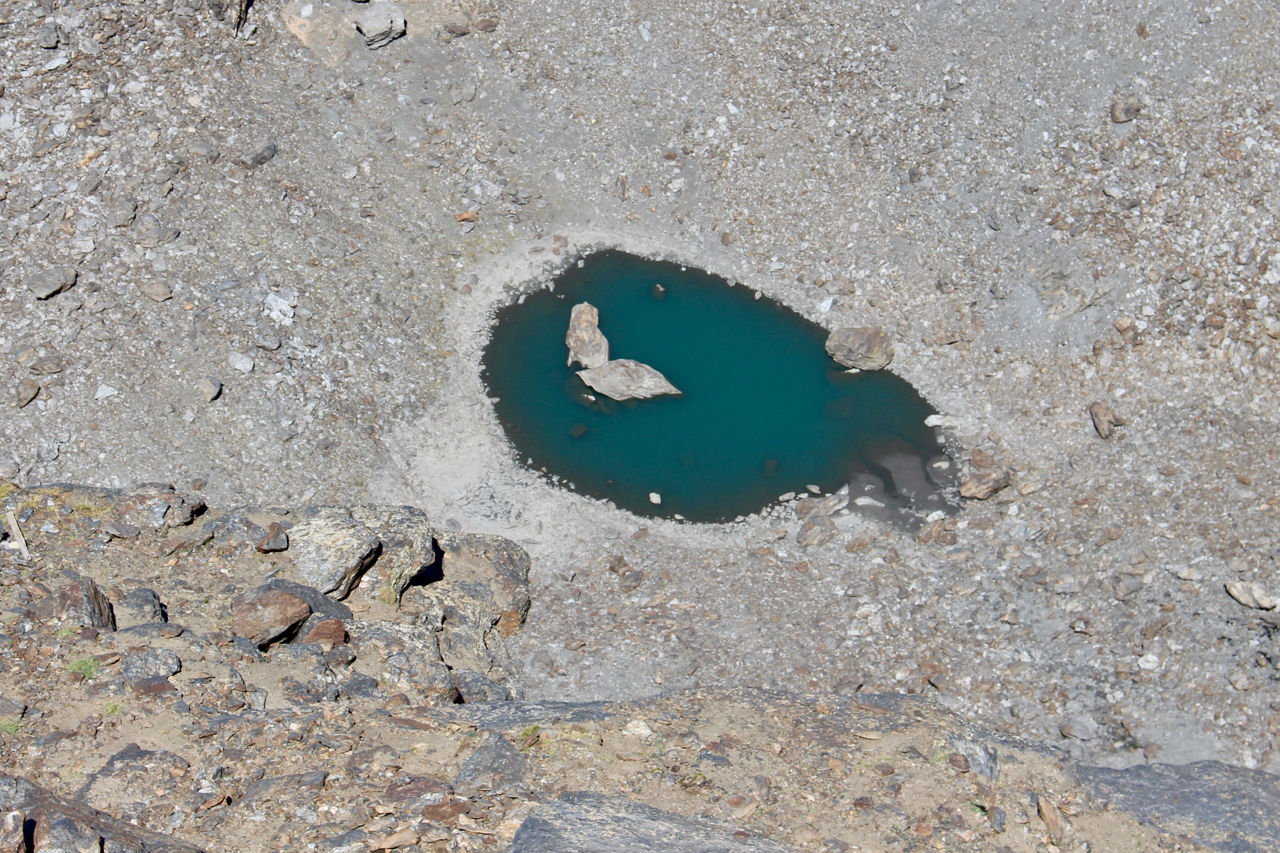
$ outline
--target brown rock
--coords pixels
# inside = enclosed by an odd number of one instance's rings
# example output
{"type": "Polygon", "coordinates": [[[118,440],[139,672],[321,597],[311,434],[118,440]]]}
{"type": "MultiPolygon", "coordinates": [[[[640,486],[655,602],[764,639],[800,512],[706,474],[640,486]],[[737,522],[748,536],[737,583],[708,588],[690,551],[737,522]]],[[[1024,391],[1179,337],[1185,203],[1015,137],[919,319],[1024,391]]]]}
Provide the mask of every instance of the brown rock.
{"type": "Polygon", "coordinates": [[[344,622],[339,619],[330,619],[316,623],[303,638],[303,642],[319,644],[326,654],[331,651],[337,646],[347,642],[347,633],[344,622]]]}
{"type": "Polygon", "coordinates": [[[311,609],[305,600],[291,594],[264,586],[260,586],[236,597],[232,603],[232,631],[235,636],[248,638],[261,647],[283,636],[311,614],[311,609]]]}
{"type": "Polygon", "coordinates": [[[1008,470],[1003,468],[994,468],[987,471],[977,472],[964,481],[960,487],[960,493],[962,497],[979,500],[986,500],[994,494],[1009,485],[1010,477],[1008,470]]]}
{"type": "Polygon", "coordinates": [[[1115,426],[1123,426],[1127,423],[1117,415],[1108,403],[1100,401],[1096,401],[1090,404],[1088,411],[1092,418],[1096,430],[1103,439],[1109,438],[1113,434],[1115,426]]]}
{"type": "Polygon", "coordinates": [[[467,210],[455,214],[455,220],[460,223],[475,223],[478,219],[478,212],[474,210],[467,210]]]}
{"type": "Polygon", "coordinates": [[[111,604],[105,593],[91,579],[81,578],[59,590],[57,594],[49,596],[40,601],[36,608],[38,615],[45,619],[59,619],[85,627],[115,630],[116,624],[111,604]]]}
{"type": "Polygon", "coordinates": [[[23,408],[34,400],[39,393],[40,387],[37,382],[29,378],[25,378],[20,381],[15,390],[17,406],[23,408]]]}
{"type": "Polygon", "coordinates": [[[797,544],[802,547],[819,546],[829,543],[836,535],[838,531],[831,519],[826,516],[818,515],[810,518],[804,523],[796,536],[797,544]]]}
{"type": "Polygon", "coordinates": [[[970,462],[976,470],[987,470],[994,466],[995,462],[995,458],[989,453],[980,449],[976,449],[970,452],[970,462]]]}
{"type": "Polygon", "coordinates": [[[879,328],[866,327],[835,330],[830,334],[826,343],[826,350],[840,365],[860,370],[878,370],[887,367],[891,362],[895,354],[890,335],[879,328]]]}

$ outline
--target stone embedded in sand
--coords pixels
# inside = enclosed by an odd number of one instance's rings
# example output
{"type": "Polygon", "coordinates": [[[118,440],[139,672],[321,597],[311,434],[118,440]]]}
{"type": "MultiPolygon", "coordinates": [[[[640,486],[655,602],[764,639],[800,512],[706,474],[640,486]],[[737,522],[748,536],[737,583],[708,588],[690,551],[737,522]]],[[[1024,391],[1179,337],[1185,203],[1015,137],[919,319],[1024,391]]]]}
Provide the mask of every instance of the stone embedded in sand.
{"type": "Polygon", "coordinates": [[[881,370],[890,363],[895,355],[890,335],[879,328],[867,327],[834,330],[829,336],[825,346],[827,352],[841,365],[859,370],[881,370]]]}
{"type": "Polygon", "coordinates": [[[1112,435],[1116,426],[1122,426],[1126,425],[1125,421],[1117,415],[1108,403],[1101,401],[1091,403],[1088,410],[1099,436],[1106,440],[1112,435]]]}
{"type": "Polygon", "coordinates": [[[576,374],[591,388],[615,400],[646,399],[663,395],[682,395],[681,391],[672,384],[658,370],[630,359],[610,360],[601,367],[580,371],[576,374]]]}
{"type": "Polygon", "coordinates": [[[1229,582],[1225,584],[1225,588],[1229,595],[1241,605],[1249,608],[1261,610],[1275,610],[1280,603],[1266,591],[1262,585],[1255,582],[1229,582]]]}
{"type": "Polygon", "coordinates": [[[586,369],[602,368],[609,360],[609,343],[598,327],[599,317],[598,310],[589,303],[584,302],[573,306],[566,341],[569,351],[568,364],[572,365],[576,361],[586,369]]]}
{"type": "Polygon", "coordinates": [[[1010,481],[1010,475],[1007,469],[1001,468],[994,468],[986,471],[975,473],[963,482],[960,487],[960,493],[962,497],[979,500],[985,500],[1008,485],[1010,481]]]}

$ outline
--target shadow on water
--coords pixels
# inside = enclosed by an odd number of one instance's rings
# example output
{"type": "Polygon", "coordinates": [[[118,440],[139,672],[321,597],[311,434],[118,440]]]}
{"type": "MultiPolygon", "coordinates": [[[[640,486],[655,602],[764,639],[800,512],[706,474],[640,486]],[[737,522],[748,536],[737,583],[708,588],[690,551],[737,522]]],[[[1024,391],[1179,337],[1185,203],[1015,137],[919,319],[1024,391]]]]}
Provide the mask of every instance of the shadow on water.
{"type": "MultiPolygon", "coordinates": [[[[826,330],[781,305],[703,271],[610,251],[590,255],[558,276],[553,285],[500,310],[484,359],[484,377],[503,427],[523,463],[584,494],[608,500],[638,515],[715,523],[758,511],[786,492],[802,492],[811,484],[828,493],[852,483],[851,498],[867,497],[889,508],[883,516],[901,521],[948,508],[938,489],[946,483],[945,470],[930,465],[945,459],[938,435],[923,422],[934,411],[908,383],[888,371],[847,374],[824,353],[826,330]],[[635,359],[656,368],[684,392],[683,396],[616,402],[590,391],[567,363],[565,336],[572,306],[585,300],[600,309],[600,328],[610,342],[610,357],[635,359]],[[661,505],[650,503],[650,492],[661,495],[661,505]]],[[[859,509],[877,509],[864,500],[859,509]]]]}

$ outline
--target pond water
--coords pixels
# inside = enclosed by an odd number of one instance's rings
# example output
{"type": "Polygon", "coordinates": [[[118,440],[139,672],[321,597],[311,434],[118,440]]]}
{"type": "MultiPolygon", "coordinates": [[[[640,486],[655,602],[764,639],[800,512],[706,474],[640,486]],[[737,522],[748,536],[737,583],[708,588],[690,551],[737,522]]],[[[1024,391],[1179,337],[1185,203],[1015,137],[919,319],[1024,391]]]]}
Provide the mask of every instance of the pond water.
{"type": "Polygon", "coordinates": [[[578,492],[607,500],[638,515],[714,523],[759,511],[787,492],[803,493],[811,484],[830,494],[851,482],[862,506],[913,519],[946,506],[937,489],[947,463],[936,432],[923,422],[934,411],[908,383],[887,370],[848,375],[824,350],[827,331],[785,307],[707,272],[606,250],[570,265],[553,284],[499,310],[483,362],[483,376],[503,427],[523,464],[578,492]],[[573,305],[586,301],[597,307],[612,359],[633,359],[656,368],[684,394],[618,403],[590,390],[567,363],[565,337],[573,305]]]}

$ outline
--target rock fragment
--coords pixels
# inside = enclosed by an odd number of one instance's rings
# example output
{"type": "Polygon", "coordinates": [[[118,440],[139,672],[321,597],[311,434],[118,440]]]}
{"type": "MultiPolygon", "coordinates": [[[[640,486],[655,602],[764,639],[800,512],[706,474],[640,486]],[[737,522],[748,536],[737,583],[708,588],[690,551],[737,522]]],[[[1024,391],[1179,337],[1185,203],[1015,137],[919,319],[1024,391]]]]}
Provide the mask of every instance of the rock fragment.
{"type": "Polygon", "coordinates": [[[365,525],[340,508],[320,507],[312,510],[310,516],[302,520],[290,532],[291,550],[294,554],[299,578],[307,585],[339,598],[346,597],[366,570],[374,564],[381,551],[381,541],[365,525]]]}
{"type": "Polygon", "coordinates": [[[93,580],[81,577],[59,590],[56,596],[48,596],[41,604],[52,608],[51,617],[60,618],[64,621],[86,627],[110,630],[115,630],[116,626],[112,605],[107,596],[93,580]]]}
{"type": "Polygon", "coordinates": [[[1009,471],[1004,468],[995,468],[975,473],[963,482],[960,487],[960,493],[962,497],[979,500],[985,500],[1009,485],[1010,479],[1009,471]]]}
{"type": "Polygon", "coordinates": [[[662,373],[651,367],[630,359],[612,360],[597,368],[579,371],[577,375],[591,388],[615,400],[644,399],[665,395],[683,395],[681,391],[672,384],[662,373]]]}
{"type": "Polygon", "coordinates": [[[402,10],[396,3],[378,2],[371,4],[356,17],[355,27],[365,39],[367,46],[372,49],[380,49],[406,33],[406,21],[402,10]]]}
{"type": "Polygon", "coordinates": [[[583,368],[592,369],[603,367],[609,360],[609,343],[598,327],[599,317],[598,310],[589,303],[584,302],[573,306],[566,341],[569,351],[568,364],[572,365],[576,360],[583,368]]]}
{"type": "Polygon", "coordinates": [[[1108,403],[1101,401],[1096,401],[1090,404],[1088,410],[1098,434],[1104,439],[1110,438],[1116,426],[1123,426],[1127,423],[1117,415],[1108,403]]]}
{"type": "Polygon", "coordinates": [[[1237,582],[1226,582],[1225,587],[1228,594],[1240,604],[1246,607],[1259,610],[1275,610],[1280,603],[1276,598],[1267,593],[1260,583],[1252,582],[1237,582]]]}
{"type": "Polygon", "coordinates": [[[1137,95],[1131,94],[1117,100],[1112,104],[1110,112],[1112,121],[1117,124],[1131,122],[1142,112],[1142,104],[1137,95]]]}
{"type": "Polygon", "coordinates": [[[198,380],[195,385],[196,389],[207,402],[212,402],[220,396],[223,387],[221,382],[214,378],[206,376],[198,380]]]}
{"type": "Polygon", "coordinates": [[[469,787],[478,789],[499,790],[509,789],[523,782],[526,760],[513,744],[497,732],[490,732],[462,766],[455,780],[455,788],[469,787]]]}
{"type": "Polygon", "coordinates": [[[825,346],[828,353],[841,365],[859,370],[879,370],[889,366],[895,354],[890,335],[881,329],[872,327],[860,327],[834,330],[829,336],[825,346]]]}
{"type": "Polygon", "coordinates": [[[77,277],[77,272],[73,267],[59,266],[43,270],[28,277],[26,284],[29,290],[34,294],[37,299],[46,300],[70,288],[75,284],[77,277]]]}
{"type": "Polygon", "coordinates": [[[240,165],[249,170],[255,169],[270,161],[278,153],[278,144],[273,140],[265,140],[252,150],[239,159],[240,165]]]}
{"type": "Polygon", "coordinates": [[[135,588],[113,604],[118,630],[139,625],[163,623],[167,621],[164,607],[155,591],[147,588],[135,588]]]}
{"type": "Polygon", "coordinates": [[[265,646],[278,639],[303,622],[312,612],[311,607],[301,597],[264,585],[237,596],[232,603],[232,633],[238,637],[244,637],[260,647],[265,646]]]}
{"type": "Polygon", "coordinates": [[[172,291],[165,282],[154,281],[140,286],[141,292],[149,299],[157,303],[161,303],[172,298],[172,291]]]}
{"type": "Polygon", "coordinates": [[[166,681],[168,677],[181,671],[181,660],[175,652],[165,649],[145,649],[137,651],[131,651],[124,655],[121,666],[121,673],[126,685],[135,690],[142,688],[155,687],[157,682],[166,681]]]}
{"type": "Polygon", "coordinates": [[[28,405],[38,396],[40,389],[40,385],[35,381],[29,378],[23,378],[18,384],[15,389],[16,403],[19,409],[28,405]]]}

